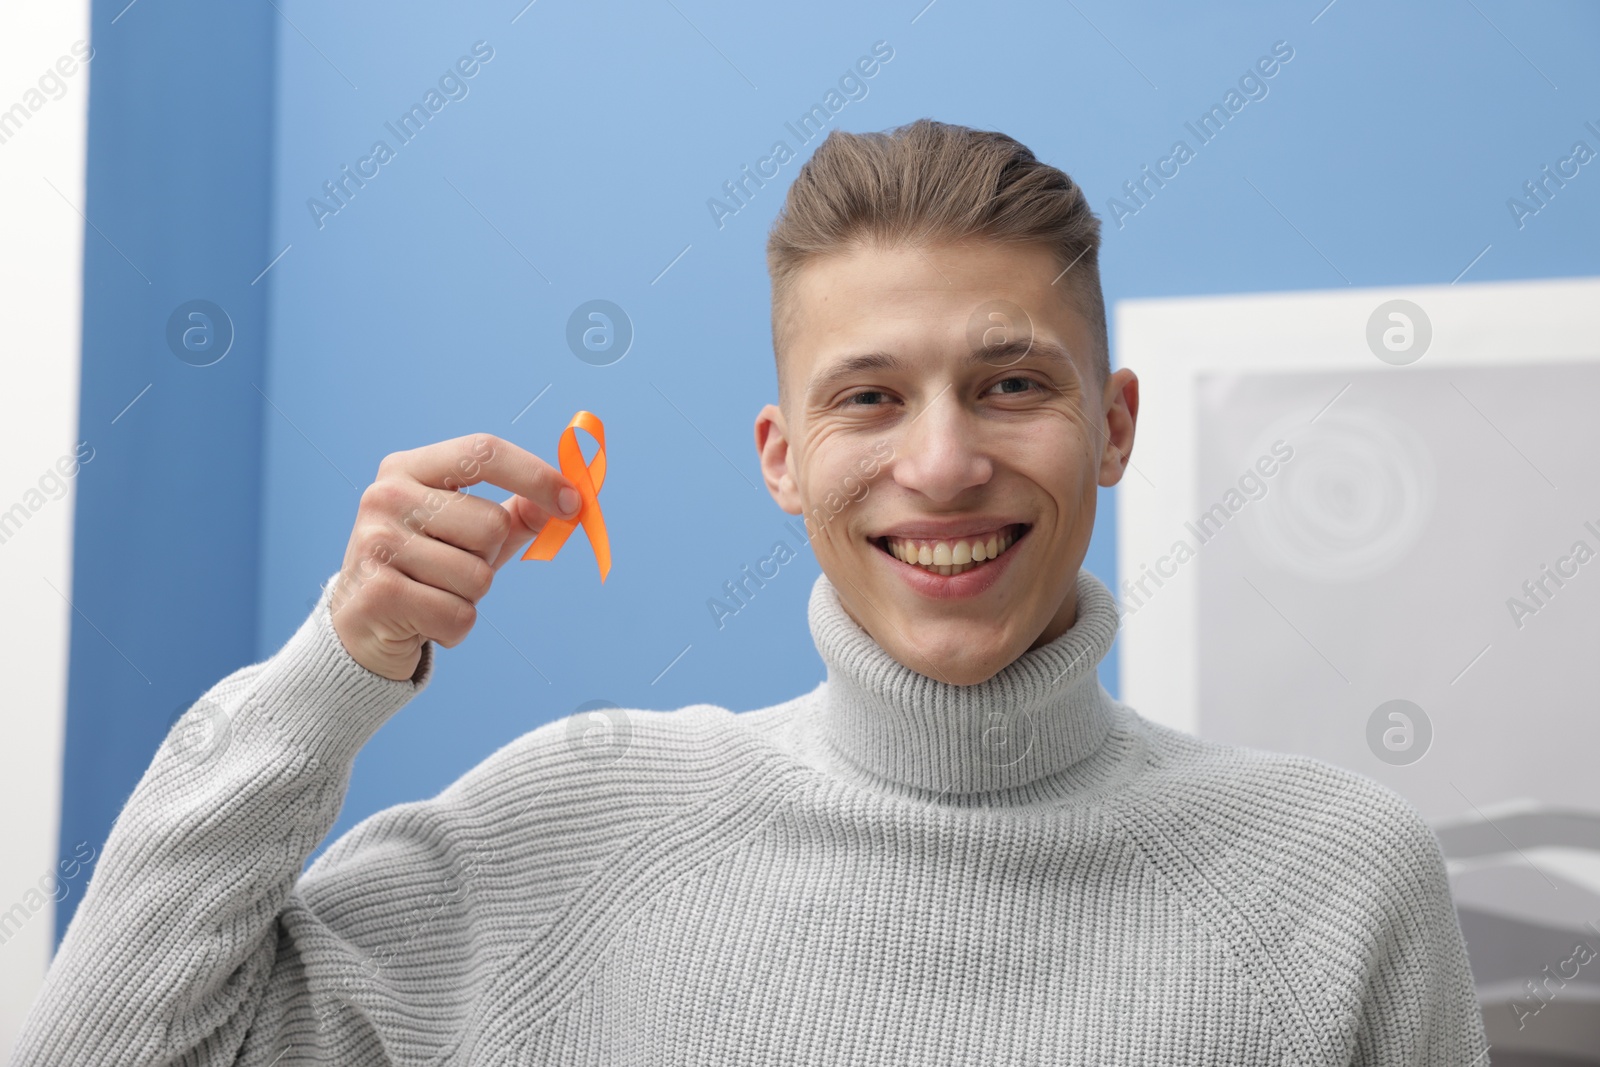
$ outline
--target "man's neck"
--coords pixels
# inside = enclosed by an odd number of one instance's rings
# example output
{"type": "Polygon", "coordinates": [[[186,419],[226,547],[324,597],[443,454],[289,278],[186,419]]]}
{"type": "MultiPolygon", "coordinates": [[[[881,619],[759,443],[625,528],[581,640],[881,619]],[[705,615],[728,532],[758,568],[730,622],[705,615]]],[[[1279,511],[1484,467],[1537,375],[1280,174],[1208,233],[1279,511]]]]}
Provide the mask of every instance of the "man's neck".
{"type": "Polygon", "coordinates": [[[894,659],[848,614],[826,575],[819,575],[808,607],[811,632],[829,673],[822,703],[809,726],[839,774],[863,785],[904,793],[991,794],[999,801],[1037,796],[1047,780],[1067,774],[1101,749],[1117,718],[1116,704],[1099,684],[1097,669],[1115,637],[1118,620],[1112,595],[1098,579],[1080,570],[1073,596],[1073,624],[1052,640],[1030,649],[985,681],[972,685],[954,685],[912,670],[894,659]]]}

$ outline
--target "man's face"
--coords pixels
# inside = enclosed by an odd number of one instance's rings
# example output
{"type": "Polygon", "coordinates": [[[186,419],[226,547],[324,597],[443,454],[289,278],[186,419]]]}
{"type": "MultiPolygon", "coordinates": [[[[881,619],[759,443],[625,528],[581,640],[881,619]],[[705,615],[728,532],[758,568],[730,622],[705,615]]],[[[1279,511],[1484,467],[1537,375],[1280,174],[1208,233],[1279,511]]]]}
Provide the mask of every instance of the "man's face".
{"type": "Polygon", "coordinates": [[[785,407],[766,405],[755,422],[756,440],[768,489],[785,512],[805,515],[812,546],[848,614],[902,665],[933,678],[964,686],[985,680],[1025,652],[1063,634],[1076,620],[1075,580],[1092,532],[1097,488],[1118,482],[1131,451],[1138,400],[1137,379],[1125,368],[1100,387],[1095,370],[1098,353],[1092,326],[1076,309],[1059,267],[1044,246],[978,242],[892,250],[866,249],[813,262],[797,277],[783,372],[785,407]],[[1023,309],[1023,317],[986,314],[1007,307],[1023,309]]]}

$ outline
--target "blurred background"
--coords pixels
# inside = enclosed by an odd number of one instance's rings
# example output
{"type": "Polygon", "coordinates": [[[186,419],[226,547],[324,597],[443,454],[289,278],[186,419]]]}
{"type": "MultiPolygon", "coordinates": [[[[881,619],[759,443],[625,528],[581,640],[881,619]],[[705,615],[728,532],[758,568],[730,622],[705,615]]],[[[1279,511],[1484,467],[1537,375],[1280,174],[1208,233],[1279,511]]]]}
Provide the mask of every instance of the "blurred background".
{"type": "Polygon", "coordinates": [[[616,564],[602,587],[584,539],[551,563],[508,563],[469,642],[439,654],[436,679],[363,750],[335,836],[377,809],[433,794],[518,734],[587,707],[770,706],[822,679],[804,611],[818,565],[762,486],[751,425],[776,396],[763,242],[787,185],[829,129],[882,130],[923,116],[1009,133],[1081,182],[1103,223],[1102,273],[1116,362],[1140,371],[1145,407],[1130,477],[1102,495],[1087,567],[1118,591],[1129,614],[1101,680],[1147,717],[1219,739],[1326,757],[1402,790],[1435,823],[1450,859],[1496,1063],[1576,1064],[1600,1045],[1600,967],[1569,964],[1580,942],[1600,951],[1600,854],[1593,689],[1600,585],[1573,542],[1599,549],[1600,487],[1593,472],[1600,350],[1600,9],[1588,3],[1440,0],[1396,7],[1341,0],[1285,4],[824,3],[761,8],[712,0],[345,5],[68,0],[0,10],[0,582],[6,740],[0,751],[0,1052],[8,1050],[116,814],[174,719],[217,679],[278,649],[339,566],[359,495],[386,453],[478,430],[499,434],[553,460],[559,434],[579,408],[605,420],[609,468],[602,498],[616,564]],[[800,556],[720,621],[709,603],[781,540],[800,556]],[[1297,451],[1273,477],[1227,492],[1278,439],[1297,451]],[[1202,537],[1183,527],[1220,503],[1202,537]],[[1161,564],[1181,537],[1197,551],[1161,564]]]}

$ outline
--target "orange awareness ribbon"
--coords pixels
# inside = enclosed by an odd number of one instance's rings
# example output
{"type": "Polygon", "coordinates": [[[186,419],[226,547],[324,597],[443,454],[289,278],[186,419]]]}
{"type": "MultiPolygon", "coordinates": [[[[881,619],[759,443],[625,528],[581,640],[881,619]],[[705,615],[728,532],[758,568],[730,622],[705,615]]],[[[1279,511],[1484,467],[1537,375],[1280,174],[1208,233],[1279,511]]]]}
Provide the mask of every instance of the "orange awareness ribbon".
{"type": "Polygon", "coordinates": [[[578,524],[582,524],[594,551],[603,584],[610,570],[611,560],[608,536],[597,497],[606,474],[606,451],[603,422],[591,412],[579,410],[573,417],[561,435],[558,446],[559,466],[564,476],[577,488],[581,501],[578,515],[572,519],[550,516],[523,556],[523,560],[552,560],[578,524]],[[576,435],[576,429],[583,429],[599,443],[593,463],[585,463],[576,435]]]}

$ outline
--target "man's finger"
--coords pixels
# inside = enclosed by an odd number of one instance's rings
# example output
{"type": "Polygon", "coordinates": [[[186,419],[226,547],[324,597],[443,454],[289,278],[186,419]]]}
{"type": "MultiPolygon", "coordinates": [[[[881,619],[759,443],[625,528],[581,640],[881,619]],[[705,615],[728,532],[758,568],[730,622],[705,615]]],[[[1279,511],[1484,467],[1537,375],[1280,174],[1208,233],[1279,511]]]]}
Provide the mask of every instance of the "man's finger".
{"type": "Polygon", "coordinates": [[[427,486],[450,490],[486,482],[528,499],[546,514],[565,515],[557,495],[564,489],[572,490],[572,503],[577,504],[577,489],[555,467],[535,454],[491,434],[478,433],[386,456],[379,469],[380,476],[393,472],[404,473],[427,486]]]}
{"type": "Polygon", "coordinates": [[[432,537],[420,536],[409,541],[394,557],[393,566],[417,582],[450,592],[475,604],[488,593],[493,579],[493,571],[483,557],[432,537]]]}
{"type": "Polygon", "coordinates": [[[552,516],[526,498],[514,495],[502,502],[501,507],[507,511],[512,521],[511,530],[504,542],[497,558],[490,562],[497,572],[508,560],[520,555],[527,545],[552,516]]]}
{"type": "MultiPolygon", "coordinates": [[[[492,561],[511,532],[506,512],[494,502],[468,493],[434,489],[426,491],[420,503],[399,517],[399,525],[403,528],[407,545],[422,535],[478,556],[485,561],[492,561]]],[[[424,490],[412,490],[420,494],[424,490]]]]}
{"type": "Polygon", "coordinates": [[[405,578],[399,587],[391,618],[397,632],[419,635],[450,649],[458,645],[471,629],[476,619],[476,606],[469,600],[449,590],[405,578]]]}

